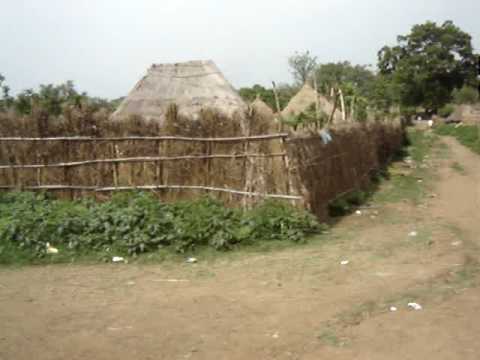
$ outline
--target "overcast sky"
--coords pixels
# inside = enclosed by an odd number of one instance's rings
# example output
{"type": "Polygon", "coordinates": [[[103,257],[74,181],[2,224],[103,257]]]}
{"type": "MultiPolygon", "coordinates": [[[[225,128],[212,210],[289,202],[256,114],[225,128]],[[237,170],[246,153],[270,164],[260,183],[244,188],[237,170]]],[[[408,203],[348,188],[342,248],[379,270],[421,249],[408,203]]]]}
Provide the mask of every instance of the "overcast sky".
{"type": "Polygon", "coordinates": [[[296,51],[310,50],[322,62],[347,60],[361,64],[375,64],[377,51],[385,44],[394,44],[397,35],[407,33],[414,24],[431,20],[439,22],[450,20],[472,35],[476,50],[480,50],[480,0],[245,0],[239,1],[213,0],[0,0],[0,70],[14,92],[38,86],[43,83],[59,83],[72,79],[78,88],[94,96],[113,98],[125,95],[152,63],[176,62],[201,59],[213,59],[235,87],[259,83],[267,85],[273,80],[280,82],[291,81],[286,59],[296,51]]]}

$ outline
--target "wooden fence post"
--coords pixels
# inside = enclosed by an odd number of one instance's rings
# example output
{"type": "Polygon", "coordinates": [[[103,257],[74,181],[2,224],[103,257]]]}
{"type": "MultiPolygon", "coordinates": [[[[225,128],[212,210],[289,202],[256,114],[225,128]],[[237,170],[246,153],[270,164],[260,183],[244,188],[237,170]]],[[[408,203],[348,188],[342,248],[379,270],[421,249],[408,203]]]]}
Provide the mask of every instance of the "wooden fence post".
{"type": "MultiPolygon", "coordinates": [[[[38,168],[36,172],[36,182],[38,186],[42,185],[42,168],[38,168]]],[[[42,163],[42,158],[41,154],[38,149],[38,146],[36,149],[36,161],[38,164],[42,163]]]]}
{"type": "Polygon", "coordinates": [[[284,132],[284,125],[282,116],[281,111],[280,103],[277,90],[276,88],[276,84],[273,80],[272,83],[272,88],[274,93],[276,108],[280,125],[280,131],[284,132]]]}
{"type": "MultiPolygon", "coordinates": [[[[155,182],[158,186],[160,184],[162,176],[162,163],[164,162],[158,161],[157,161],[155,165],[155,182]]],[[[161,151],[161,142],[158,140],[155,142],[158,155],[158,157],[162,156],[161,151]]]]}
{"type": "MultiPolygon", "coordinates": [[[[68,186],[73,186],[73,184],[71,180],[71,176],[69,167],[64,167],[64,183],[68,186]]],[[[70,143],[67,139],[65,142],[64,140],[64,152],[66,160],[68,163],[70,160],[70,143]]],[[[73,200],[74,198],[74,191],[76,190],[70,189],[69,194],[70,199],[73,200]]]]}
{"type": "MultiPolygon", "coordinates": [[[[118,163],[114,163],[112,169],[112,173],[114,185],[114,187],[118,187],[119,185],[119,171],[118,167],[119,167],[118,163]]],[[[118,155],[119,149],[118,151],[118,146],[113,143],[112,142],[111,150],[113,157],[114,158],[118,158],[119,153],[118,155]]]]}

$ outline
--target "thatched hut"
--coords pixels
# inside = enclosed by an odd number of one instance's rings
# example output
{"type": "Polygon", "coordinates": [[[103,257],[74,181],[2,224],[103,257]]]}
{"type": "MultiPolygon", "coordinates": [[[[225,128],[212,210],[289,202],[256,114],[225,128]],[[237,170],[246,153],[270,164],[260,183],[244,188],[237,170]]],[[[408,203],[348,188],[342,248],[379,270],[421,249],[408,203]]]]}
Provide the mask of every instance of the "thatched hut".
{"type": "Polygon", "coordinates": [[[480,124],[480,104],[476,105],[459,105],[455,107],[455,111],[448,117],[448,121],[464,122],[462,123],[474,125],[480,124]]]}
{"type": "MultiPolygon", "coordinates": [[[[316,98],[318,98],[319,106],[319,110],[325,113],[330,117],[333,111],[334,106],[328,99],[321,95],[316,92],[309,84],[305,84],[301,89],[290,101],[287,106],[282,112],[282,116],[286,117],[290,116],[294,116],[298,115],[307,111],[311,108],[315,108],[316,98]]],[[[339,121],[343,118],[340,112],[337,108],[335,111],[333,121],[339,121]]]]}
{"type": "Polygon", "coordinates": [[[190,62],[170,64],[153,64],[145,75],[136,85],[112,116],[114,120],[128,117],[132,115],[139,115],[148,121],[155,121],[162,124],[171,105],[176,105],[179,116],[195,120],[199,118],[202,110],[208,109],[216,111],[226,117],[232,118],[237,115],[243,115],[248,107],[212,61],[190,61],[190,62]]]}
{"type": "Polygon", "coordinates": [[[265,103],[258,95],[257,98],[251,103],[251,107],[255,112],[256,113],[263,117],[267,119],[272,120],[274,119],[275,115],[274,111],[270,108],[270,106],[265,103]]]}

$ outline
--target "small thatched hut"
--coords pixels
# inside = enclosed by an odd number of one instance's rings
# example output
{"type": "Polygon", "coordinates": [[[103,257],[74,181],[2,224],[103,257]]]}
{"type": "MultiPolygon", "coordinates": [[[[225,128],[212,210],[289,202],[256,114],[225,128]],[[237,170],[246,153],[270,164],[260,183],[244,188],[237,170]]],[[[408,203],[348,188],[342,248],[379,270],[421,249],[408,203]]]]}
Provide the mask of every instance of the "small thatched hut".
{"type": "Polygon", "coordinates": [[[149,121],[156,121],[162,124],[169,108],[172,104],[176,105],[180,116],[194,120],[198,119],[202,110],[207,109],[215,110],[227,117],[233,117],[237,114],[243,115],[248,107],[226,79],[216,65],[211,61],[193,61],[184,63],[166,64],[153,64],[146,74],[136,85],[112,116],[114,120],[128,117],[132,115],[139,115],[149,121]]]}
{"type": "Polygon", "coordinates": [[[448,120],[453,121],[464,122],[462,123],[474,125],[480,124],[480,104],[477,105],[459,105],[455,107],[455,111],[448,117],[448,120]]]}
{"type": "MultiPolygon", "coordinates": [[[[286,117],[299,114],[306,111],[315,106],[316,98],[318,96],[319,105],[319,109],[329,116],[333,113],[334,106],[328,99],[321,95],[316,92],[309,84],[305,84],[302,88],[290,101],[287,106],[282,112],[282,116],[286,117]]],[[[339,121],[343,118],[340,112],[337,108],[335,111],[333,121],[339,121]]]]}
{"type": "Polygon", "coordinates": [[[258,96],[257,97],[251,104],[251,108],[258,114],[266,118],[267,119],[274,119],[275,114],[273,110],[258,96]]]}

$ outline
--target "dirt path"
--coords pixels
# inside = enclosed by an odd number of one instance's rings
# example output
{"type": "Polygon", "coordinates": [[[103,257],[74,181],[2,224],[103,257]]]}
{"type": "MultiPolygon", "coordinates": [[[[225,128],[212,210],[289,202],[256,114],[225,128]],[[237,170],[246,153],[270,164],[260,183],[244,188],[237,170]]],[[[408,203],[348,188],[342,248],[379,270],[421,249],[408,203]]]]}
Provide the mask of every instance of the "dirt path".
{"type": "Polygon", "coordinates": [[[63,266],[35,267],[13,270],[0,269],[0,359],[255,359],[480,359],[480,307],[477,277],[480,242],[480,158],[451,139],[443,139],[449,147],[448,158],[433,159],[431,166],[437,168],[433,191],[437,197],[427,197],[419,204],[407,202],[365,210],[362,216],[347,217],[328,234],[305,246],[262,254],[236,254],[193,265],[168,263],[156,266],[63,266]],[[409,311],[405,305],[410,301],[420,302],[423,311],[409,311]],[[408,236],[414,229],[419,234],[415,237],[408,236]],[[340,265],[341,260],[350,260],[349,265],[340,265]],[[389,312],[391,306],[397,306],[398,312],[389,312]]]}

